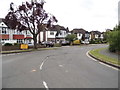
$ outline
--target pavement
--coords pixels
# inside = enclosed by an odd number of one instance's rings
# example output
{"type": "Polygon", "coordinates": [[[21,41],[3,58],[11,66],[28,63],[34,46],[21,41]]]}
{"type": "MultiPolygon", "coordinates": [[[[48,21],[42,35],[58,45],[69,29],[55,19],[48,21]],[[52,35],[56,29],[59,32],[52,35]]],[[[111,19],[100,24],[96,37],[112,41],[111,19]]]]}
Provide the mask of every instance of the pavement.
{"type": "Polygon", "coordinates": [[[4,54],[2,57],[2,71],[3,69],[2,76],[3,76],[2,85],[3,88],[50,88],[118,88],[118,70],[115,69],[107,66],[98,62],[99,61],[95,61],[86,55],[86,54],[89,50],[106,47],[106,45],[88,45],[84,46],[72,46],[63,47],[56,49],[50,50],[46,50],[31,52],[22,53],[8,54],[4,54]]]}

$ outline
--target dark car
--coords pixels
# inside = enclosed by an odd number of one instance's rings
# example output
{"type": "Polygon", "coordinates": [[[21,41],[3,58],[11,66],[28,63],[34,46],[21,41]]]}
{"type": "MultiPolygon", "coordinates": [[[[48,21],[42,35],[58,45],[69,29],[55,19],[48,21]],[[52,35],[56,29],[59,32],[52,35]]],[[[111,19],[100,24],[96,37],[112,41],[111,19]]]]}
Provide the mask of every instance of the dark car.
{"type": "Polygon", "coordinates": [[[54,46],[54,42],[50,41],[46,41],[41,43],[43,44],[41,45],[45,45],[47,47],[53,47],[54,46]]]}
{"type": "Polygon", "coordinates": [[[69,41],[63,41],[62,40],[61,45],[65,46],[66,45],[70,45],[69,41]]]}

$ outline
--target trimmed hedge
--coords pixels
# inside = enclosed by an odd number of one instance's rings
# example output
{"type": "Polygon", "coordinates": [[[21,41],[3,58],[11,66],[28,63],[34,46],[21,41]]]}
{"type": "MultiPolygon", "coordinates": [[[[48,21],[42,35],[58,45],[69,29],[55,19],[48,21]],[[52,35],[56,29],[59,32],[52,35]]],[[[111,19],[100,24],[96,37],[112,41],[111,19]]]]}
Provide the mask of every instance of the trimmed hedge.
{"type": "Polygon", "coordinates": [[[118,52],[116,51],[120,52],[120,30],[116,31],[114,31],[110,32],[108,37],[108,41],[110,45],[109,46],[109,50],[112,52],[118,52]]]}
{"type": "Polygon", "coordinates": [[[12,46],[12,44],[10,43],[5,43],[4,46],[12,46]]]}

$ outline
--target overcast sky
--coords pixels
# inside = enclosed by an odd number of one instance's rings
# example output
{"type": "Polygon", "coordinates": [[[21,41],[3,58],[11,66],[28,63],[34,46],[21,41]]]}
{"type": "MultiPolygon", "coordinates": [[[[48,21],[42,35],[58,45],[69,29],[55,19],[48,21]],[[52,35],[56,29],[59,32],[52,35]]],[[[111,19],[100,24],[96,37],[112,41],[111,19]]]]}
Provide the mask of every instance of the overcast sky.
{"type": "MultiPolygon", "coordinates": [[[[118,1],[120,0],[45,0],[46,2],[44,6],[44,9],[48,12],[54,15],[55,15],[58,20],[58,24],[69,28],[71,31],[74,28],[82,28],[88,31],[97,30],[101,31],[101,32],[106,30],[104,29],[113,29],[113,28],[117,23],[118,25],[118,1]]],[[[10,2],[13,2],[18,5],[21,4],[22,1],[26,1],[24,0],[1,0],[0,7],[0,18],[4,18],[7,13],[9,9],[9,6],[10,2]]]]}

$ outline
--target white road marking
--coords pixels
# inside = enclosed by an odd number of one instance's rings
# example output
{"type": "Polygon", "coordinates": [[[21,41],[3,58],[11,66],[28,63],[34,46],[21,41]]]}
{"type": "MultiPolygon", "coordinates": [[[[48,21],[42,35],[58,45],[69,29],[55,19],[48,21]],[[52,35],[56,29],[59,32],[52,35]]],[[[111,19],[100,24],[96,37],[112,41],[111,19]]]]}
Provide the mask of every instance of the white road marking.
{"type": "Polygon", "coordinates": [[[47,56],[43,61],[40,66],[40,70],[42,70],[43,65],[48,58],[50,56],[47,56]]]}
{"type": "Polygon", "coordinates": [[[44,81],[43,80],[43,84],[46,89],[49,90],[47,83],[44,81]]]}
{"type": "Polygon", "coordinates": [[[100,64],[105,65],[108,67],[112,67],[111,66],[106,64],[102,62],[99,62],[100,64]]]}
{"type": "Polygon", "coordinates": [[[88,54],[89,52],[89,50],[86,54],[88,57],[95,61],[97,61],[101,64],[111,68],[115,70],[119,70],[119,69],[109,65],[99,61],[93,58],[88,54]]]}
{"type": "Polygon", "coordinates": [[[88,57],[95,61],[97,61],[97,60],[93,58],[88,54],[89,52],[89,50],[86,54],[88,57]]]}
{"type": "Polygon", "coordinates": [[[119,69],[111,66],[102,62],[98,62],[101,64],[111,68],[116,70],[120,70],[119,69]]]}
{"type": "MultiPolygon", "coordinates": [[[[43,66],[45,62],[45,61],[50,57],[48,56],[44,58],[40,66],[40,71],[41,71],[43,66]]],[[[46,89],[47,90],[49,90],[47,83],[44,81],[43,80],[43,84],[46,89]]]]}
{"type": "Polygon", "coordinates": [[[40,70],[42,70],[42,67],[44,63],[43,61],[42,64],[40,66],[40,70]]]}

